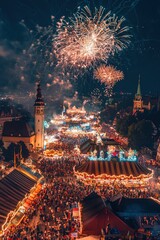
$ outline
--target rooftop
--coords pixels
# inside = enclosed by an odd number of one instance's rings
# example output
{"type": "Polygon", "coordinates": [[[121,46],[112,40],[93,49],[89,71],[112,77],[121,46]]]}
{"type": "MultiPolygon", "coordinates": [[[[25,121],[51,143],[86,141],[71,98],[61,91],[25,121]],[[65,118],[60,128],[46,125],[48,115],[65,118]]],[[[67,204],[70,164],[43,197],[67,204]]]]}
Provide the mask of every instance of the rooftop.
{"type": "Polygon", "coordinates": [[[13,137],[29,137],[33,135],[34,133],[32,129],[29,124],[22,120],[12,120],[14,121],[9,121],[4,123],[4,125],[2,135],[4,137],[8,136],[13,137]]]}
{"type": "Polygon", "coordinates": [[[23,173],[16,169],[15,169],[0,181],[0,229],[5,222],[6,218],[10,211],[13,211],[16,207],[19,202],[20,201],[24,198],[26,194],[30,192],[31,188],[35,185],[36,181],[33,180],[23,173]]]}

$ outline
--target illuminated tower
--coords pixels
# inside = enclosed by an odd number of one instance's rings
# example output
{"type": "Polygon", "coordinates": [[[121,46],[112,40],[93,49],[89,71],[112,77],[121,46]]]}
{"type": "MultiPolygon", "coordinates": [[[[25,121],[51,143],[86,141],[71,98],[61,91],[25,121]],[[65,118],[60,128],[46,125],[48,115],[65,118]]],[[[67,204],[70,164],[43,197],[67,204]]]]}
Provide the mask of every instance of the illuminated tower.
{"type": "Polygon", "coordinates": [[[133,114],[134,114],[139,111],[139,112],[143,112],[144,111],[143,106],[143,102],[141,94],[140,80],[140,76],[138,82],[137,93],[135,94],[135,98],[133,102],[134,102],[133,105],[133,114]]]}
{"type": "Polygon", "coordinates": [[[42,97],[40,85],[40,82],[37,87],[37,93],[35,102],[34,107],[35,123],[35,148],[38,149],[43,149],[44,145],[44,101],[42,97]]]}

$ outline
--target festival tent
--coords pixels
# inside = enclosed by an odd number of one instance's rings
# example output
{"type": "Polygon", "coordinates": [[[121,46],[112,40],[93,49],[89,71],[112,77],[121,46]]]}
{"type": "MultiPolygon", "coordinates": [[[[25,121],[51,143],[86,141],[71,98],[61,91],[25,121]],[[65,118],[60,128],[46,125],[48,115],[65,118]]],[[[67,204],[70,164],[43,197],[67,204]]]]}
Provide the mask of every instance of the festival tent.
{"type": "Polygon", "coordinates": [[[111,207],[114,212],[121,217],[131,217],[150,216],[159,215],[160,213],[160,203],[157,201],[151,198],[132,198],[120,197],[119,199],[110,202],[111,207]]]}
{"type": "Polygon", "coordinates": [[[23,200],[26,194],[30,192],[31,188],[36,184],[36,181],[32,179],[20,171],[16,169],[15,169],[0,181],[0,231],[4,223],[6,219],[6,218],[10,211],[14,211],[19,202],[23,200]]]}
{"type": "Polygon", "coordinates": [[[106,229],[106,227],[109,223],[111,229],[117,229],[120,233],[125,235],[129,232],[134,234],[134,230],[130,227],[117,216],[112,212],[110,208],[105,205],[105,203],[101,197],[94,192],[93,192],[85,198],[83,200],[81,203],[81,224],[82,232],[83,234],[92,235],[100,235],[102,229],[106,229]]]}
{"type": "Polygon", "coordinates": [[[115,141],[116,140],[106,138],[104,139],[102,139],[102,143],[95,143],[97,142],[90,139],[86,140],[85,142],[80,145],[80,147],[81,153],[85,154],[91,152],[95,151],[93,150],[97,150],[97,152],[98,152],[102,151],[100,150],[107,151],[107,147],[110,145],[118,146],[120,144],[115,141]]]}
{"type": "Polygon", "coordinates": [[[131,178],[145,177],[149,177],[150,176],[152,172],[148,169],[137,162],[125,161],[127,162],[113,161],[98,161],[100,160],[91,161],[89,160],[84,163],[80,165],[75,167],[75,174],[78,175],[83,176],[84,178],[88,177],[95,178],[101,177],[108,178],[122,177],[131,178]]]}
{"type": "Polygon", "coordinates": [[[100,196],[98,195],[94,192],[93,192],[85,198],[83,200],[81,204],[82,207],[81,212],[81,216],[82,232],[83,234],[92,235],[99,235],[101,232],[101,228],[105,227],[107,223],[107,217],[106,219],[104,215],[103,217],[103,213],[105,213],[105,205],[100,196]],[[100,221],[97,220],[99,219],[100,221]]]}

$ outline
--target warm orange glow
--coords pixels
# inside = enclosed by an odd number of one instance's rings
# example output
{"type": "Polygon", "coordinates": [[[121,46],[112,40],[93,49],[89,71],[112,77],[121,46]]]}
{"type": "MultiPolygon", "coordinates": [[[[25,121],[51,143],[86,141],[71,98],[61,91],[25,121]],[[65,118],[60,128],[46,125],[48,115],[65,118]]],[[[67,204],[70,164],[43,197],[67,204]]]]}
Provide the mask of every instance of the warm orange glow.
{"type": "Polygon", "coordinates": [[[138,181],[142,181],[145,186],[148,182],[153,176],[153,169],[151,174],[146,174],[148,175],[143,174],[139,175],[140,176],[135,177],[132,175],[127,176],[122,174],[118,176],[114,175],[101,174],[97,176],[94,175],[96,174],[89,174],[85,172],[79,173],[81,172],[75,171],[75,166],[74,168],[74,173],[78,179],[84,182],[84,183],[88,181],[93,181],[100,182],[104,184],[107,180],[107,182],[112,182],[118,180],[123,182],[124,183],[129,184],[129,181],[132,181],[132,185],[133,184],[141,183],[138,181]]]}

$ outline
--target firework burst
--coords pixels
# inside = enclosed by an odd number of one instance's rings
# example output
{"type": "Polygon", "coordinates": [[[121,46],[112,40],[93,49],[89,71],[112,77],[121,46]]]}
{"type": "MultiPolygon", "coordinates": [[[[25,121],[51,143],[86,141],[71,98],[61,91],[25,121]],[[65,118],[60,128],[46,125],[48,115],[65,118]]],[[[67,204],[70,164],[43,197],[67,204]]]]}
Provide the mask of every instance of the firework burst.
{"type": "Polygon", "coordinates": [[[120,51],[127,47],[130,41],[130,35],[127,34],[129,27],[122,27],[123,23],[125,19],[123,17],[119,19],[115,15],[111,15],[111,12],[105,13],[105,9],[101,6],[99,9],[95,8],[94,14],[87,6],[83,9],[78,11],[68,22],[63,18],[57,23],[57,33],[54,39],[53,46],[54,52],[58,60],[58,64],[67,65],[82,68],[87,68],[100,61],[107,61],[109,57],[115,53],[120,51]]]}
{"type": "Polygon", "coordinates": [[[99,66],[94,72],[94,78],[98,80],[102,83],[103,83],[109,87],[113,87],[117,81],[119,81],[123,79],[124,77],[124,75],[122,71],[118,70],[112,66],[107,66],[103,64],[99,66]]]}

